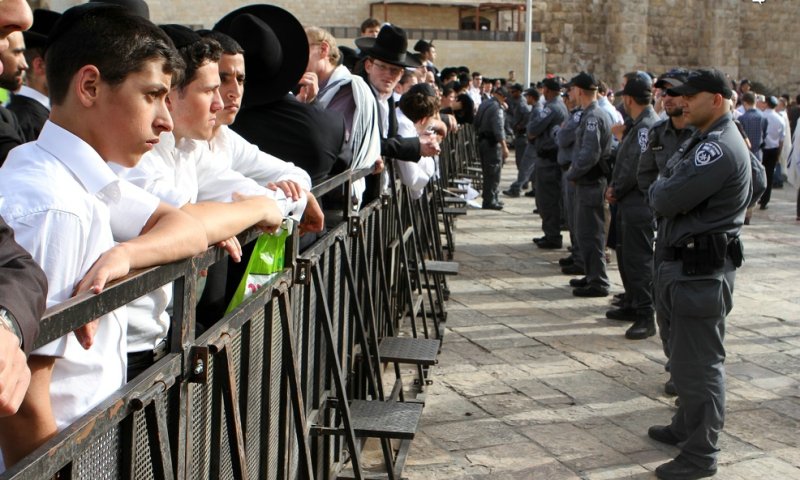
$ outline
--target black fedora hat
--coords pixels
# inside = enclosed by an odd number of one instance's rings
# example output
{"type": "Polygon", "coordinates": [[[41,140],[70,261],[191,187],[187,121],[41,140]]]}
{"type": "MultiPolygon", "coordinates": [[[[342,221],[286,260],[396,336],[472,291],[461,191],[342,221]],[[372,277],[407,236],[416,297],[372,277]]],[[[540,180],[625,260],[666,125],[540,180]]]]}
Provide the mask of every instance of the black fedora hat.
{"type": "Polygon", "coordinates": [[[381,29],[376,38],[368,37],[359,38],[355,40],[356,45],[367,55],[376,59],[398,66],[416,68],[422,65],[411,53],[407,52],[408,42],[406,33],[402,28],[389,24],[385,24],[381,29]]]}
{"type": "Polygon", "coordinates": [[[23,37],[25,42],[26,48],[30,49],[37,48],[44,49],[49,35],[55,24],[61,17],[61,13],[45,9],[35,9],[33,12],[33,23],[30,29],[23,32],[23,37]]]}
{"type": "Polygon", "coordinates": [[[242,102],[244,107],[268,104],[286,95],[299,81],[305,71],[309,56],[308,40],[304,29],[298,20],[289,12],[279,7],[271,5],[260,4],[246,6],[227,14],[214,26],[214,30],[224,33],[238,42],[244,50],[247,84],[242,102]]]}

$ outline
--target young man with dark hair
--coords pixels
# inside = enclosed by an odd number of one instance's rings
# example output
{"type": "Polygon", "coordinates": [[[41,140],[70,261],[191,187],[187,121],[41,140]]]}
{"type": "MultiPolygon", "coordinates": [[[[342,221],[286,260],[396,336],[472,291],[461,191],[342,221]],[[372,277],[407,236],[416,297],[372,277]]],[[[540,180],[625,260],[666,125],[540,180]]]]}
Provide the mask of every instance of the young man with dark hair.
{"type": "Polygon", "coordinates": [[[380,30],[381,26],[380,22],[376,19],[372,18],[368,18],[362,22],[360,28],[360,32],[362,37],[377,37],[380,30]]]}
{"type": "MultiPolygon", "coordinates": [[[[80,293],[99,293],[109,281],[125,276],[132,269],[157,265],[200,253],[208,246],[203,226],[195,219],[114,175],[106,163],[111,160],[133,167],[158,141],[158,135],[173,128],[165,101],[174,74],[183,66],[166,36],[148,21],[126,14],[121,8],[95,5],[78,6],[67,11],[50,37],[46,57],[53,100],[51,116],[38,139],[11,152],[0,177],[0,213],[16,231],[18,240],[47,273],[50,286],[47,302],[50,307],[80,293]]],[[[125,356],[126,308],[122,307],[33,352],[29,361],[32,373],[31,385],[18,415],[3,420],[0,430],[12,433],[1,438],[5,461],[14,463],[120,388],[125,380],[125,356]]]]}
{"type": "MultiPolygon", "coordinates": [[[[219,161],[209,147],[217,125],[217,115],[224,107],[219,93],[220,81],[218,64],[224,51],[218,42],[179,25],[166,25],[161,27],[169,36],[186,64],[186,72],[182,81],[166,96],[175,126],[172,133],[166,131],[160,138],[160,143],[132,169],[117,169],[119,175],[157,196],[167,203],[186,211],[202,221],[211,243],[220,242],[230,253],[237,262],[243,253],[234,235],[255,224],[267,230],[277,229],[283,217],[296,213],[297,219],[303,213],[306,197],[290,188],[288,193],[269,190],[230,168],[231,162],[219,161]],[[240,200],[239,195],[250,196],[240,200]]],[[[169,323],[166,307],[171,298],[171,289],[168,285],[132,303],[128,334],[129,377],[135,376],[159,358],[165,344],[169,323]]]]}

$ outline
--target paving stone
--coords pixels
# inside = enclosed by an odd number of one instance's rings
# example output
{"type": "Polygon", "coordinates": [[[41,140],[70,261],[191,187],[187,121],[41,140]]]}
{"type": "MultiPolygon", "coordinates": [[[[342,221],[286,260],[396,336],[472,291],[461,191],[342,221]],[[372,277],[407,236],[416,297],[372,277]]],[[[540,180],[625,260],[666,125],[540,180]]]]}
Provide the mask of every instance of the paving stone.
{"type": "Polygon", "coordinates": [[[489,373],[479,371],[477,372],[455,373],[442,378],[442,382],[448,385],[457,392],[467,397],[472,397],[502,393],[507,393],[513,391],[513,388],[489,373]]]}
{"type": "Polygon", "coordinates": [[[786,479],[795,479],[800,478],[800,469],[788,463],[776,458],[767,457],[755,459],[747,460],[724,466],[719,471],[719,476],[726,479],[733,480],[763,480],[786,479]]]}
{"type": "Polygon", "coordinates": [[[499,324],[492,325],[479,325],[467,327],[455,328],[457,332],[487,350],[492,351],[507,348],[542,345],[541,343],[505,325],[499,324]]]}
{"type": "Polygon", "coordinates": [[[430,424],[441,423],[471,419],[485,418],[488,415],[477,405],[448,387],[442,384],[437,384],[428,394],[426,398],[424,410],[423,424],[430,424]]]}
{"type": "Polygon", "coordinates": [[[525,438],[510,427],[496,419],[487,418],[423,426],[421,430],[434,439],[445,448],[450,451],[480,448],[506,444],[524,442],[525,438]]]}
{"type": "Polygon", "coordinates": [[[560,423],[521,428],[522,433],[552,454],[562,463],[571,469],[580,472],[626,463],[625,456],[578,428],[570,424],[560,423]]]}

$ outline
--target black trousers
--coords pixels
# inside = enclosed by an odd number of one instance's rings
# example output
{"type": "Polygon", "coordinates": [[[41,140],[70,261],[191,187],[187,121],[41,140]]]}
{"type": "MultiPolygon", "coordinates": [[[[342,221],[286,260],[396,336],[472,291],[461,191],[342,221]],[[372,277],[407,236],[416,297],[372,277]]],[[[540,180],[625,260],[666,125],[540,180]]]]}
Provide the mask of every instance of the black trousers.
{"type": "Polygon", "coordinates": [[[766,190],[759,201],[760,206],[766,206],[770,201],[774,174],[777,162],[778,162],[780,154],[780,149],[775,148],[773,149],[763,149],[762,164],[764,165],[766,172],[766,179],[767,181],[766,190]]]}

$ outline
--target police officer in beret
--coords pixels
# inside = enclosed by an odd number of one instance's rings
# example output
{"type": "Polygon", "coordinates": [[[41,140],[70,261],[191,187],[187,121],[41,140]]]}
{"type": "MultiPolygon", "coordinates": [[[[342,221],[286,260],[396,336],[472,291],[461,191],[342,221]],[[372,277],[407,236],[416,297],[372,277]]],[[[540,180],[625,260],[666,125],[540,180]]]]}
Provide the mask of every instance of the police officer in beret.
{"type": "Polygon", "coordinates": [[[575,133],[575,147],[573,160],[566,174],[567,179],[576,185],[575,198],[575,232],[585,271],[585,277],[571,280],[569,285],[574,287],[573,294],[580,297],[607,297],[610,283],[606,273],[604,217],[604,195],[610,170],[608,160],[610,156],[612,139],[609,116],[597,105],[598,82],[594,76],[582,71],[570,81],[571,89],[583,110],[580,122],[575,133]]]}
{"type": "Polygon", "coordinates": [[[508,96],[507,90],[503,86],[494,90],[490,99],[481,103],[475,118],[475,126],[478,136],[478,148],[481,161],[483,177],[483,209],[500,210],[504,207],[498,199],[498,192],[502,162],[509,156],[509,150],[505,138],[503,106],[508,96]]]}
{"type": "Polygon", "coordinates": [[[667,162],[665,172],[651,186],[649,191],[650,205],[663,220],[658,234],[664,238],[664,257],[656,276],[656,293],[670,321],[669,346],[672,378],[680,400],[678,410],[669,425],[650,427],[648,434],[652,439],[680,447],[680,454],[673,460],[658,467],[655,472],[660,479],[694,479],[715,475],[717,467],[718,438],[724,423],[725,393],[724,368],[725,351],[723,343],[726,316],[731,310],[735,271],[744,259],[739,234],[751,196],[751,171],[747,147],[730,115],[731,86],[723,73],[715,69],[702,69],[691,73],[684,84],[670,89],[670,94],[683,96],[685,117],[698,130],[667,162]]]}
{"type": "Polygon", "coordinates": [[[610,319],[635,322],[626,332],[625,337],[633,340],[646,338],[655,334],[654,307],[652,297],[654,222],[653,214],[643,194],[638,187],[637,173],[641,154],[647,147],[650,129],[659,119],[651,105],[653,84],[650,76],[644,72],[634,72],[629,78],[621,93],[625,110],[632,120],[631,126],[626,132],[618,148],[611,182],[607,190],[606,197],[609,203],[616,203],[617,252],[618,266],[625,290],[623,307],[607,311],[606,317],[610,319]]]}

